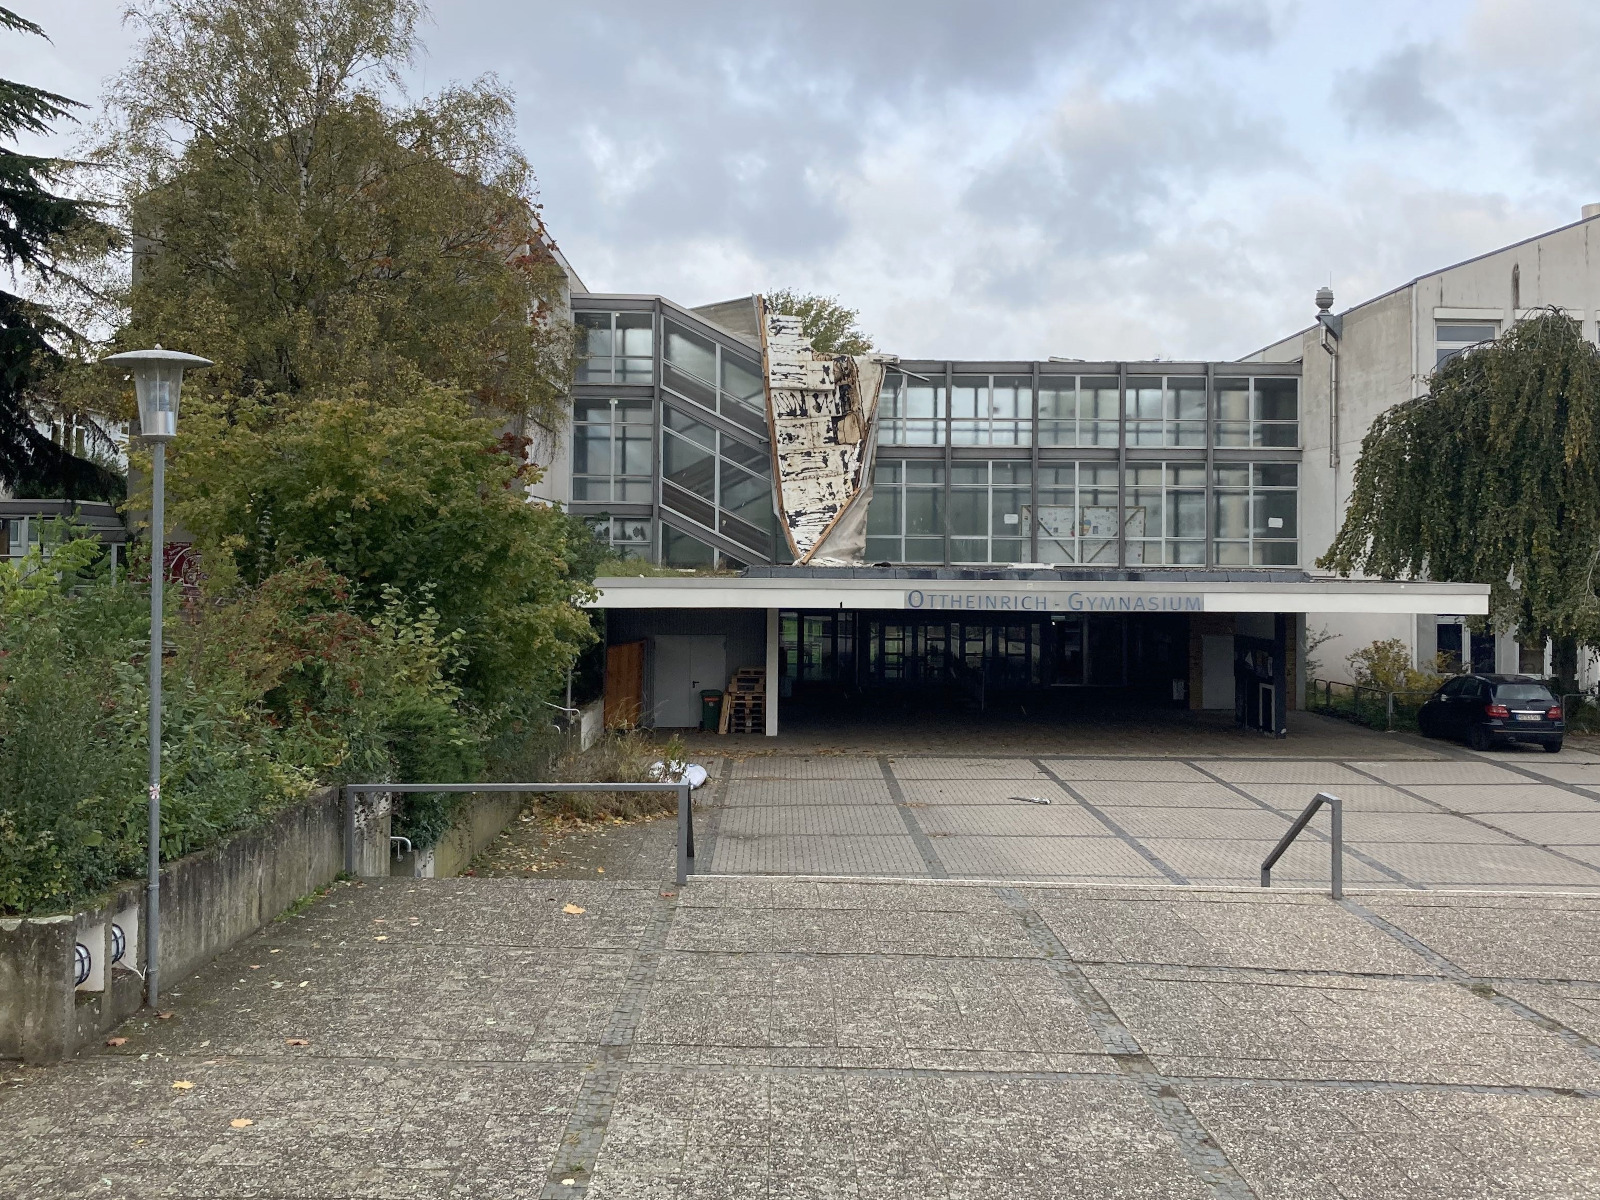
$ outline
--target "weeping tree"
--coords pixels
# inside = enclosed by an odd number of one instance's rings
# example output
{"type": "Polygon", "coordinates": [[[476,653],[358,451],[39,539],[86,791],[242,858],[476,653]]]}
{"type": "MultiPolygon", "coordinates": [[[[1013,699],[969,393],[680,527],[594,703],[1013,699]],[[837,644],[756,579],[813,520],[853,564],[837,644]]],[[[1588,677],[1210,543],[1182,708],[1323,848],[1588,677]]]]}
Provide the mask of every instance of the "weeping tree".
{"type": "Polygon", "coordinates": [[[1490,584],[1491,621],[1499,629],[1515,628],[1525,641],[1555,640],[1557,674],[1569,682],[1575,676],[1578,645],[1600,649],[1600,451],[1600,349],[1582,338],[1580,323],[1554,308],[1518,324],[1503,337],[1440,365],[1426,395],[1391,408],[1376,418],[1363,441],[1344,524],[1318,566],[1338,572],[1490,584]]]}

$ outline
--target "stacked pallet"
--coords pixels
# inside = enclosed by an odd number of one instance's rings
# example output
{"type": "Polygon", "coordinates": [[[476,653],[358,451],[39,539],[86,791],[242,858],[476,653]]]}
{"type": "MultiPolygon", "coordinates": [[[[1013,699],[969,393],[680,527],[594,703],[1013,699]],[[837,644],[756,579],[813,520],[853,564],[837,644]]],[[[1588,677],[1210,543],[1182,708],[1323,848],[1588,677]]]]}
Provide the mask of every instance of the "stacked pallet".
{"type": "Polygon", "coordinates": [[[725,692],[719,726],[719,733],[765,734],[765,670],[758,668],[743,668],[735,672],[725,692]]]}

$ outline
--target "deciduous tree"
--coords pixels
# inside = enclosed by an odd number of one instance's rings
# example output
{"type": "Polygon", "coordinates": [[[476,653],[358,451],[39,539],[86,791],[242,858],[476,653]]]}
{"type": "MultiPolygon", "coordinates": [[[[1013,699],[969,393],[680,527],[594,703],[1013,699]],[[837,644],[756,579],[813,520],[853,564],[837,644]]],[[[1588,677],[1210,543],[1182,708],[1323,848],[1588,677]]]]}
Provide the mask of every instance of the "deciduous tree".
{"type": "Polygon", "coordinates": [[[817,352],[828,354],[864,354],[874,349],[871,339],[857,324],[859,312],[844,306],[837,297],[803,293],[785,289],[766,295],[766,303],[772,310],[801,318],[803,331],[817,352]]]}

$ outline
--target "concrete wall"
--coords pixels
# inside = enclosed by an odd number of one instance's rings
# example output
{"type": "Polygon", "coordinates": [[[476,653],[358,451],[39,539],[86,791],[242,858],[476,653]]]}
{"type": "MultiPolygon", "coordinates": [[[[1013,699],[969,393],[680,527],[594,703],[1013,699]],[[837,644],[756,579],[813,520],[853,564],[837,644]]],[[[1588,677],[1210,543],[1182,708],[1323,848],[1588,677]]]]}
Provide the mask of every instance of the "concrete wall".
{"type": "MultiPolygon", "coordinates": [[[[169,990],[224,950],[253,933],[298,900],[331,882],[346,867],[346,816],[338,789],[328,788],[273,818],[266,826],[213,849],[168,863],[161,876],[161,983],[169,990]]],[[[98,964],[110,961],[110,926],[114,917],[124,913],[124,930],[137,939],[146,925],[144,882],[130,880],[93,907],[60,916],[0,920],[0,1056],[36,1062],[57,1061],[98,1038],[143,1006],[143,944],[101,975],[99,989],[74,988],[73,943],[84,940],[98,964]]],[[[388,874],[389,814],[387,802],[372,798],[357,812],[353,858],[359,874],[388,874]]]]}

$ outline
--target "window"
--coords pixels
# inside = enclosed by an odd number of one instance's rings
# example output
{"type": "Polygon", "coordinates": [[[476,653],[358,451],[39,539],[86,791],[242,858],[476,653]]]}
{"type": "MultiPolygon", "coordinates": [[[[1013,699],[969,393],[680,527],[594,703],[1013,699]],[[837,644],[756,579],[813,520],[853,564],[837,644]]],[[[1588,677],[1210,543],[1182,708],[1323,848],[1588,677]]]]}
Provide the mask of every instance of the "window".
{"type": "Polygon", "coordinates": [[[664,411],[662,438],[662,506],[751,549],[757,557],[770,558],[774,528],[770,461],[767,454],[668,406],[664,411]]]}
{"type": "Polygon", "coordinates": [[[654,343],[653,317],[651,313],[578,312],[573,314],[579,355],[576,383],[633,383],[650,384],[653,380],[654,343]]]}
{"type": "Polygon", "coordinates": [[[1293,463],[1217,464],[1215,468],[1213,502],[1215,563],[1219,566],[1292,566],[1298,564],[1297,505],[1298,465],[1293,463]]]}
{"type": "Polygon", "coordinates": [[[1115,463],[1086,463],[1041,463],[1038,485],[1038,506],[1036,512],[1023,511],[1024,534],[1030,534],[1036,521],[1038,530],[1037,559],[1045,562],[1116,566],[1118,559],[1117,529],[1118,509],[1118,469],[1115,463]]]}
{"type": "Polygon", "coordinates": [[[996,461],[988,462],[956,462],[950,468],[949,521],[951,563],[1001,563],[1022,562],[1030,560],[1028,532],[1023,524],[1023,514],[1030,504],[1031,464],[1025,461],[996,461]]]}
{"type": "Polygon", "coordinates": [[[1031,377],[1010,376],[954,376],[951,389],[951,445],[1030,445],[1032,436],[1033,394],[1031,377]]]}
{"type": "Polygon", "coordinates": [[[879,443],[897,445],[943,445],[945,440],[946,403],[944,383],[896,372],[888,372],[880,389],[879,410],[879,443]]]}
{"type": "Polygon", "coordinates": [[[1118,443],[1120,385],[1116,377],[1043,376],[1040,380],[1038,401],[1040,422],[1040,445],[1117,447],[1118,443]]]}
{"type": "Polygon", "coordinates": [[[866,556],[869,562],[943,563],[945,548],[944,490],[944,463],[937,461],[879,460],[874,470],[872,499],[868,515],[866,556]]]}
{"type": "Polygon", "coordinates": [[[620,557],[649,559],[651,550],[650,521],[648,517],[620,518],[598,517],[587,520],[597,539],[620,557]]]}
{"type": "Polygon", "coordinates": [[[1203,464],[1129,464],[1124,519],[1128,564],[1204,566],[1205,558],[1205,469],[1203,464]]]}
{"type": "Polygon", "coordinates": [[[767,434],[764,382],[759,364],[669,321],[664,323],[663,385],[678,396],[698,404],[762,436],[767,434]]]}
{"type": "Polygon", "coordinates": [[[1298,408],[1299,379],[1292,377],[1264,377],[1255,379],[1235,378],[1218,378],[1215,382],[1216,445],[1220,447],[1295,447],[1299,445],[1298,408]]]}
{"type": "Polygon", "coordinates": [[[649,503],[652,499],[652,407],[649,401],[578,400],[574,407],[573,464],[573,501],[607,503],[649,503]]]}
{"type": "Polygon", "coordinates": [[[1498,335],[1498,322],[1463,322],[1437,321],[1436,326],[1436,367],[1475,346],[1493,341],[1498,335]]]}
{"type": "Polygon", "coordinates": [[[1131,446],[1205,446],[1205,381],[1203,377],[1133,377],[1128,380],[1125,406],[1128,419],[1127,444],[1131,446]]]}

